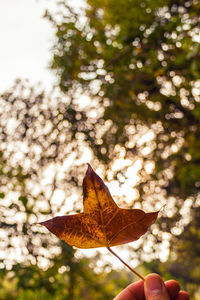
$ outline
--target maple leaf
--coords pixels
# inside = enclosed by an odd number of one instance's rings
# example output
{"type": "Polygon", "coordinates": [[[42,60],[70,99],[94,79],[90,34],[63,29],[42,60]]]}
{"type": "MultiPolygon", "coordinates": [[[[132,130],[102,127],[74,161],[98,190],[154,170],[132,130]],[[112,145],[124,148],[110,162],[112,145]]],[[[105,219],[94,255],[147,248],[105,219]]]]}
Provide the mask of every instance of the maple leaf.
{"type": "Polygon", "coordinates": [[[134,272],[126,263],[119,258],[117,254],[112,251],[109,247],[128,243],[137,240],[145,233],[150,225],[155,222],[158,212],[146,213],[142,210],[138,209],[127,209],[119,208],[114,201],[107,187],[99,176],[93,171],[92,167],[88,163],[88,168],[83,181],[83,213],[65,216],[60,216],[40,223],[59,238],[72,246],[75,246],[79,248],[90,248],[105,247],[122,261],[130,269],[134,272]]]}

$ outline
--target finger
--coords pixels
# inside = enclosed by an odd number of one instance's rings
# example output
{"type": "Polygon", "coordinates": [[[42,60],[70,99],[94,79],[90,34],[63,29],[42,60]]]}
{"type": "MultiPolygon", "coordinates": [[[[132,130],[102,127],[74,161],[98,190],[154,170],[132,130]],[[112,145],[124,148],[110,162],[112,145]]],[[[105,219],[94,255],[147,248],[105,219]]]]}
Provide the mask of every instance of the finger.
{"type": "Polygon", "coordinates": [[[177,298],[174,299],[177,300],[189,300],[190,297],[189,297],[188,293],[184,291],[180,291],[178,294],[177,298]]]}
{"type": "Polygon", "coordinates": [[[167,281],[164,283],[167,289],[168,293],[170,297],[170,299],[176,299],[177,296],[180,290],[180,287],[178,282],[174,280],[170,280],[168,281],[167,281]]]}
{"type": "Polygon", "coordinates": [[[145,281],[141,280],[130,285],[126,288],[117,296],[112,300],[144,300],[144,282],[145,281]]]}
{"type": "Polygon", "coordinates": [[[144,290],[146,298],[146,300],[170,300],[169,295],[167,289],[164,284],[164,283],[161,278],[158,274],[150,274],[145,278],[144,285],[144,290]]]}

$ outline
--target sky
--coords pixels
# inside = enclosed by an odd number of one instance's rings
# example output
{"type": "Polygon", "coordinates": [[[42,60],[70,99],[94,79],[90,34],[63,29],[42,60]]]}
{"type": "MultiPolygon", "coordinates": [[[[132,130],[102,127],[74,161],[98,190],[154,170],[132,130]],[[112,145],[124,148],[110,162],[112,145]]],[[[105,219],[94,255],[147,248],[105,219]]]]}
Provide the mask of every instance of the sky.
{"type": "Polygon", "coordinates": [[[45,0],[0,0],[0,79],[0,94],[13,85],[15,79],[19,78],[24,79],[29,79],[30,83],[34,84],[40,82],[45,89],[50,89],[55,81],[55,76],[48,68],[51,58],[51,53],[50,49],[52,45],[54,37],[54,31],[50,23],[42,17],[46,8],[50,6],[49,1],[45,0]]]}

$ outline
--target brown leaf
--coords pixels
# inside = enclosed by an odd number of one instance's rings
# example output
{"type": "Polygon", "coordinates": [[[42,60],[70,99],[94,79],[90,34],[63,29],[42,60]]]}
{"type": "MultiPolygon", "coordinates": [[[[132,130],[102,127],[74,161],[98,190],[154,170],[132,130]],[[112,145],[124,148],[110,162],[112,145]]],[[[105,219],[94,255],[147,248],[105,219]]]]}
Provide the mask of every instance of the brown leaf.
{"type": "Polygon", "coordinates": [[[123,209],[118,207],[111,196],[109,190],[102,180],[93,170],[88,163],[88,169],[83,181],[83,200],[84,212],[82,213],[66,216],[57,217],[41,223],[43,225],[59,238],[72,246],[75,246],[79,248],[83,248],[110,247],[131,242],[136,240],[145,233],[150,225],[155,222],[155,221],[159,212],[147,213],[139,209],[123,209]]]}

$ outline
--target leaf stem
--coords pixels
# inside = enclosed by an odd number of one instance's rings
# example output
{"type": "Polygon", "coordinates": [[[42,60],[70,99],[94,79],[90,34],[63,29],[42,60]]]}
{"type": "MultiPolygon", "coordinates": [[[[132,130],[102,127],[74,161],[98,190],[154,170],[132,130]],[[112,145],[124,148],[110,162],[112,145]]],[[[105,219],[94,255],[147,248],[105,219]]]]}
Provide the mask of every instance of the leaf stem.
{"type": "Polygon", "coordinates": [[[132,268],[123,260],[109,247],[107,247],[108,251],[110,252],[122,262],[127,268],[140,278],[144,281],[144,277],[143,277],[132,268]]]}

